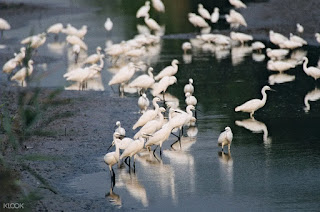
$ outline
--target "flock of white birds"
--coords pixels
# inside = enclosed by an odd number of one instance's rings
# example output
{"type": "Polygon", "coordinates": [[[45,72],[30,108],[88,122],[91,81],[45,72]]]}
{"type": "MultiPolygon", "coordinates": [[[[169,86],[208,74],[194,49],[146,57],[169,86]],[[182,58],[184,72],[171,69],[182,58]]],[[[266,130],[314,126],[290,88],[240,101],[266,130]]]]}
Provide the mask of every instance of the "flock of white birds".
{"type": "MultiPolygon", "coordinates": [[[[115,175],[112,167],[123,159],[131,170],[130,161],[127,163],[127,158],[135,160],[135,156],[141,151],[156,146],[153,151],[160,147],[160,156],[162,152],[162,144],[173,134],[180,140],[183,133],[184,126],[194,126],[196,121],[196,111],[197,99],[193,95],[195,90],[192,78],[184,87],[186,110],[181,110],[170,100],[170,96],[166,95],[166,89],[178,81],[175,75],[178,71],[179,60],[173,58],[172,63],[154,75],[152,67],[148,67],[153,56],[158,53],[157,46],[161,41],[161,37],[164,33],[164,27],[150,17],[149,12],[151,8],[150,1],[146,1],[144,5],[137,11],[136,18],[143,18],[146,26],[138,25],[139,34],[132,39],[115,44],[108,44],[104,51],[100,46],[96,47],[96,53],[89,56],[82,53],[89,51],[84,39],[88,29],[86,25],[78,29],[70,24],[65,26],[61,23],[57,23],[49,27],[45,32],[25,38],[21,42],[23,46],[18,53],[4,64],[2,70],[9,75],[10,79],[16,81],[22,86],[26,86],[29,77],[33,72],[33,60],[36,50],[45,43],[48,34],[54,34],[56,41],[61,33],[66,35],[65,41],[70,45],[74,65],[62,76],[68,81],[76,82],[79,90],[86,88],[88,81],[99,76],[104,67],[104,61],[108,58],[108,63],[112,65],[108,70],[114,70],[114,74],[108,85],[119,85],[119,92],[134,91],[140,94],[138,104],[142,115],[133,126],[133,130],[140,128],[132,138],[125,137],[126,132],[121,126],[120,122],[116,122],[117,128],[113,135],[113,141],[111,146],[115,146],[116,150],[105,155],[104,160],[109,167],[113,180],[115,175]],[[150,103],[146,93],[150,90],[153,97],[152,102],[153,109],[148,109],[150,103]],[[148,72],[134,78],[139,71],[148,72]],[[164,107],[159,106],[160,101],[164,103],[164,107]],[[179,131],[178,136],[172,133],[179,131]]],[[[182,44],[184,62],[188,64],[188,52],[194,49],[200,49],[212,51],[218,54],[233,51],[239,46],[247,51],[256,52],[256,60],[264,60],[265,56],[262,52],[265,47],[264,43],[254,40],[253,36],[240,32],[234,31],[240,27],[248,27],[245,19],[236,9],[248,7],[239,0],[228,0],[236,8],[230,10],[229,14],[221,15],[218,7],[214,8],[212,15],[202,4],[198,5],[198,13],[188,13],[188,19],[191,24],[201,30],[201,34],[182,44]],[[229,35],[213,34],[210,26],[218,22],[222,16],[229,23],[232,30],[229,35]]],[[[302,25],[297,24],[297,31],[300,36],[291,34],[287,37],[272,30],[269,33],[270,42],[279,47],[275,49],[266,48],[265,53],[270,59],[267,64],[267,69],[280,73],[269,78],[269,85],[281,82],[289,82],[295,78],[282,73],[303,63],[303,69],[306,74],[316,80],[320,77],[320,71],[319,67],[308,66],[308,59],[303,51],[292,51],[308,44],[301,36],[304,30],[302,25]]],[[[235,108],[235,111],[249,112],[253,121],[254,112],[265,105],[267,100],[266,91],[273,89],[266,85],[261,90],[263,98],[251,100],[235,108]]],[[[222,147],[227,146],[229,152],[233,136],[230,126],[219,135],[218,142],[222,147]]],[[[154,10],[164,13],[166,8],[161,0],[151,0],[154,10]]],[[[10,30],[10,24],[0,17],[0,28],[2,36],[4,30],[10,30]]],[[[104,25],[107,32],[111,31],[114,23],[108,17],[104,25]]],[[[313,101],[320,97],[319,92],[306,100],[313,101]]],[[[320,33],[315,33],[316,40],[320,43],[320,33]]]]}

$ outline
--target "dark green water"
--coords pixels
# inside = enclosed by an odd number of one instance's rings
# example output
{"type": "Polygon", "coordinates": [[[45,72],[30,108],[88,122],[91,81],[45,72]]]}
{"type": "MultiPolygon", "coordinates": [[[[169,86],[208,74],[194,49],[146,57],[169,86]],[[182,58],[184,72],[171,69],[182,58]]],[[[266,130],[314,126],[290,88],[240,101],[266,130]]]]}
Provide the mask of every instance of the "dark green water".
{"type": "MultiPolygon", "coordinates": [[[[198,114],[197,128],[198,134],[194,140],[182,142],[183,151],[168,151],[170,145],[174,140],[173,136],[164,146],[163,162],[159,163],[151,156],[148,160],[142,156],[137,161],[136,175],[130,175],[124,170],[115,169],[117,177],[114,192],[120,196],[123,209],[133,208],[159,210],[173,209],[182,210],[238,210],[242,211],[255,210],[275,211],[282,210],[318,210],[320,206],[320,177],[320,101],[310,101],[310,111],[305,112],[304,97],[319,86],[319,82],[305,75],[301,65],[284,73],[295,77],[295,81],[271,85],[277,92],[268,92],[267,104],[255,114],[256,120],[249,120],[248,114],[234,112],[234,108],[252,98],[261,98],[260,88],[269,84],[269,77],[277,73],[266,70],[267,58],[259,62],[253,61],[251,52],[239,57],[240,47],[232,49],[223,56],[221,50],[215,53],[204,50],[196,50],[191,53],[192,62],[188,64],[184,62],[181,47],[186,38],[194,36],[196,30],[187,22],[186,13],[196,10],[198,1],[165,1],[167,8],[167,15],[152,14],[162,23],[166,23],[166,35],[162,40],[160,53],[151,64],[157,73],[175,58],[180,61],[177,77],[178,82],[167,91],[179,100],[181,109],[185,107],[183,88],[190,78],[194,78],[195,94],[198,100],[198,107],[202,112],[198,114]],[[225,126],[230,126],[234,134],[231,154],[221,153],[217,145],[217,138],[225,126]],[[249,129],[240,126],[239,121],[249,129]]],[[[79,28],[83,24],[89,25],[89,31],[85,39],[89,47],[88,54],[94,53],[96,45],[104,46],[107,39],[103,26],[106,17],[110,16],[114,22],[114,29],[108,38],[115,43],[132,38],[136,33],[136,24],[144,21],[135,19],[135,12],[144,1],[106,1],[69,1],[70,4],[92,7],[94,11],[73,15],[64,14],[43,19],[32,22],[27,26],[8,33],[9,37],[22,31],[27,36],[27,30],[31,25],[40,31],[55,22],[71,23],[79,28]]],[[[106,180],[110,178],[107,168],[106,171],[78,176],[71,182],[71,186],[76,192],[71,195],[80,195],[92,200],[103,199],[110,182],[106,180]]],[[[67,85],[62,76],[68,64],[66,60],[66,51],[61,55],[54,55],[45,47],[38,52],[56,59],[48,63],[48,73],[40,82],[41,86],[57,87],[67,85]]],[[[320,51],[317,46],[307,46],[299,50],[306,52],[311,64],[316,66],[320,51]]],[[[218,1],[214,4],[209,1],[202,1],[206,7],[221,7],[221,13],[226,13],[231,7],[223,1],[218,1]]],[[[112,74],[104,69],[101,82],[105,92],[115,95],[107,85],[112,74]]],[[[229,30],[223,20],[215,28],[225,33],[229,30]]],[[[263,39],[268,34],[258,27],[252,31],[263,39]]],[[[251,1],[248,11],[259,6],[262,1],[251,1]]],[[[95,165],[105,167],[99,156],[95,165]]],[[[132,98],[138,98],[136,94],[126,94],[132,98]]],[[[262,41],[271,46],[266,39],[262,41]]],[[[106,199],[105,204],[110,204],[106,199]]]]}

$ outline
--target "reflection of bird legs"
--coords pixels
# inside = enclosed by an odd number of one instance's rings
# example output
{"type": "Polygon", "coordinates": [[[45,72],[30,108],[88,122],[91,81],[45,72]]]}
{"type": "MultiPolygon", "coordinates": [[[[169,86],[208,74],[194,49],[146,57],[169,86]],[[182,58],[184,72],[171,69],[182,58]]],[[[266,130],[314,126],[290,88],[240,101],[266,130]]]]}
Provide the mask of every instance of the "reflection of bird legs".
{"type": "Polygon", "coordinates": [[[110,169],[111,181],[111,189],[112,187],[112,190],[115,185],[115,174],[113,168],[110,169]]]}
{"type": "MultiPolygon", "coordinates": [[[[155,152],[158,147],[159,146],[161,145],[157,145],[153,152],[153,154],[156,158],[155,152]]],[[[160,157],[162,160],[162,150],[160,146],[160,157]]]]}

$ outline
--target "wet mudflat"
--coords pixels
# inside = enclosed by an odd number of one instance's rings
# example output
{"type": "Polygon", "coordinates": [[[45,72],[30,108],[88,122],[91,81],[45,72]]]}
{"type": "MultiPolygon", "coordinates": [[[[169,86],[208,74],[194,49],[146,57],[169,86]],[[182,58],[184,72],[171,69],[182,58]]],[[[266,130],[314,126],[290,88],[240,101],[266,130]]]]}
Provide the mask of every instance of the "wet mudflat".
{"type": "MultiPolygon", "coordinates": [[[[57,131],[55,137],[36,137],[26,144],[34,147],[23,154],[50,154],[56,159],[41,161],[29,161],[57,191],[57,195],[45,190],[40,193],[44,198],[38,208],[73,210],[83,209],[94,210],[119,209],[125,211],[131,209],[161,210],[211,210],[212,208],[243,211],[252,210],[317,210],[319,206],[319,197],[320,133],[318,125],[320,120],[319,102],[313,100],[310,96],[318,91],[319,82],[305,75],[300,64],[283,75],[267,70],[267,58],[256,57],[247,47],[236,47],[228,51],[217,51],[209,45],[199,49],[195,49],[191,54],[183,55],[181,48],[182,43],[195,35],[192,26],[175,23],[187,18],[183,15],[170,25],[164,16],[159,17],[166,23],[166,34],[162,40],[159,54],[152,60],[151,65],[157,73],[175,58],[180,61],[177,77],[178,83],[168,89],[172,100],[179,103],[179,108],[185,108],[183,88],[189,78],[193,78],[199,111],[196,126],[186,128],[181,143],[181,150],[178,144],[173,151],[170,146],[176,139],[173,135],[164,143],[162,161],[157,150],[155,158],[152,153],[144,152],[136,158],[136,171],[129,173],[127,166],[115,167],[116,183],[111,192],[110,174],[102,159],[111,142],[115,121],[120,120],[127,131],[127,136],[132,137],[135,132],[131,128],[139,116],[137,103],[138,95],[125,93],[121,99],[107,84],[113,74],[108,71],[111,64],[102,72],[101,84],[96,91],[64,91],[61,97],[73,99],[68,109],[74,111],[74,116],[60,120],[45,128],[57,131]],[[255,119],[250,119],[248,114],[234,112],[235,107],[252,98],[261,98],[260,90],[265,85],[270,85],[277,92],[269,92],[267,104],[255,114],[255,119]],[[217,138],[225,126],[230,126],[235,134],[230,153],[221,151],[217,144],[217,138]],[[67,135],[63,132],[67,128],[67,135]]],[[[108,39],[115,43],[131,38],[136,32],[135,26],[139,21],[135,20],[133,8],[143,4],[134,3],[132,7],[114,4],[109,7],[84,1],[64,3],[65,8],[78,7],[85,11],[78,14],[61,14],[44,17],[31,18],[27,25],[6,33],[8,47],[1,50],[6,56],[13,49],[19,49],[18,41],[29,34],[31,28],[39,33],[54,22],[71,23],[79,28],[83,23],[89,26],[88,34],[85,39],[89,47],[89,54],[93,53],[97,44],[103,46],[108,39]],[[111,34],[107,35],[102,27],[107,15],[114,19],[115,29],[111,34]],[[83,7],[90,8],[87,12],[83,7]]],[[[258,3],[252,2],[243,13],[249,17],[249,11],[259,11],[251,14],[253,18],[248,20],[248,29],[268,46],[274,47],[268,42],[267,36],[270,28],[287,34],[294,29],[297,21],[306,24],[305,37],[311,45],[292,51],[290,55],[301,53],[306,55],[312,65],[316,66],[320,51],[313,37],[314,28],[307,28],[307,17],[298,16],[295,21],[285,21],[280,18],[270,19],[267,24],[256,21],[260,17],[265,17],[275,1],[258,3]],[[258,8],[264,7],[264,13],[258,8]]],[[[48,64],[39,67],[37,74],[42,78],[30,85],[53,88],[71,86],[62,76],[67,70],[67,46],[62,46],[60,51],[50,51],[49,45],[52,39],[48,39],[48,45],[37,52],[38,64],[48,64]]],[[[183,14],[196,9],[196,3],[190,3],[183,14]]],[[[38,185],[36,180],[26,174],[22,174],[34,186],[38,185]]],[[[227,33],[229,29],[225,27],[225,22],[217,26],[221,32],[227,33]]],[[[47,10],[53,11],[53,5],[42,5],[47,10]]],[[[168,5],[169,17],[174,13],[168,5]]],[[[1,83],[5,80],[1,72],[1,83]]],[[[34,4],[39,2],[29,1],[34,4]]]]}

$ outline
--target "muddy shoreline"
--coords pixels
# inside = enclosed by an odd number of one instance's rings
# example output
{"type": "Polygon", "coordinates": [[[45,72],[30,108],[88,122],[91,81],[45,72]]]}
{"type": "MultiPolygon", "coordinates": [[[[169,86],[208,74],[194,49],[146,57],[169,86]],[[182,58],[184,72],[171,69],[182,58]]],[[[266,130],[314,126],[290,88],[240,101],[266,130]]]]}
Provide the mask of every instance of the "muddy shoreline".
{"type": "MultiPolygon", "coordinates": [[[[107,199],[101,199],[96,201],[88,200],[79,196],[73,196],[73,191],[68,185],[75,176],[102,171],[107,171],[107,167],[101,168],[98,163],[100,158],[103,162],[103,156],[111,142],[114,125],[120,116],[124,123],[124,127],[129,128],[133,125],[138,116],[138,107],[130,107],[135,104],[135,99],[129,98],[121,98],[116,96],[108,96],[102,92],[90,92],[64,91],[56,98],[67,103],[60,106],[55,106],[49,109],[42,117],[43,120],[49,115],[70,113],[71,115],[65,118],[58,118],[46,126],[40,126],[41,131],[48,135],[32,135],[25,140],[17,156],[43,178],[53,190],[44,188],[41,182],[28,171],[16,164],[11,164],[16,172],[20,172],[24,193],[28,193],[36,190],[38,195],[43,198],[35,204],[32,210],[40,210],[59,211],[63,210],[74,211],[99,208],[104,209],[111,207],[107,199]]],[[[1,93],[2,99],[1,104],[16,95],[18,91],[10,92],[1,85],[1,90],[9,95],[1,93]]],[[[53,91],[50,89],[45,89],[40,92],[43,98],[53,91]]],[[[12,152],[5,156],[7,160],[15,155],[12,152]]],[[[105,185],[109,185],[108,178],[105,185]]],[[[129,130],[128,136],[132,136],[129,130]]],[[[109,188],[106,186],[106,194],[109,188]]],[[[12,111],[17,110],[12,107],[12,111]]]]}

